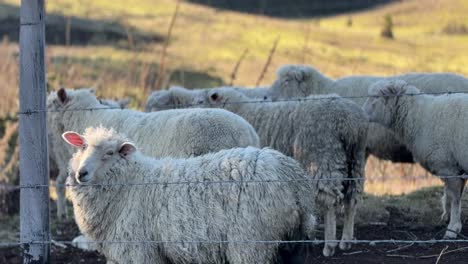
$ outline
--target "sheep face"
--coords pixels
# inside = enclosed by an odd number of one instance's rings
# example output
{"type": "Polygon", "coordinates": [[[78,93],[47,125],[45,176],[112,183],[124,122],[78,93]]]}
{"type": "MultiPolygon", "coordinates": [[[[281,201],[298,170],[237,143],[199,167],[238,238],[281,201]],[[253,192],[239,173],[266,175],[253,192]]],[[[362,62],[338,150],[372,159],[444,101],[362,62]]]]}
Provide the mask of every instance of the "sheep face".
{"type": "Polygon", "coordinates": [[[408,85],[405,81],[399,80],[394,80],[390,81],[384,80],[386,81],[379,81],[370,86],[369,91],[369,97],[364,104],[363,108],[369,118],[369,122],[376,122],[388,127],[393,124],[399,112],[400,101],[404,100],[409,102],[409,101],[413,100],[413,95],[421,93],[416,87],[408,85]]]}
{"type": "Polygon", "coordinates": [[[305,97],[311,94],[315,94],[319,92],[321,84],[319,82],[320,76],[322,76],[319,72],[311,67],[299,65],[285,65],[279,69],[277,73],[277,77],[276,81],[272,84],[272,100],[278,100],[284,98],[290,98],[305,97]]]}
{"type": "Polygon", "coordinates": [[[114,164],[128,158],[136,151],[136,147],[131,143],[126,141],[122,138],[116,137],[114,131],[101,128],[94,129],[92,128],[86,130],[84,136],[72,131],[65,132],[62,137],[67,143],[79,149],[75,154],[70,162],[70,166],[73,173],[71,176],[74,177],[77,183],[87,183],[100,182],[105,179],[100,179],[100,177],[105,177],[106,172],[110,170],[114,164]],[[86,136],[95,130],[96,132],[92,133],[92,137],[86,136]]]}
{"type": "Polygon", "coordinates": [[[243,103],[253,100],[244,95],[240,92],[232,88],[218,88],[209,90],[206,94],[202,103],[204,105],[208,107],[224,108],[228,109],[233,112],[237,112],[241,108],[243,103]]]}
{"type": "Polygon", "coordinates": [[[200,90],[189,90],[182,87],[173,86],[169,90],[165,90],[159,91],[153,93],[148,100],[145,111],[148,112],[158,111],[171,109],[188,108],[200,103],[203,99],[204,91],[200,90]]]}
{"type": "Polygon", "coordinates": [[[68,90],[61,87],[57,92],[53,92],[48,96],[47,101],[47,107],[49,111],[62,111],[68,109],[86,108],[97,107],[102,106],[96,97],[94,89],[89,89],[87,88],[75,90],[68,90]]]}

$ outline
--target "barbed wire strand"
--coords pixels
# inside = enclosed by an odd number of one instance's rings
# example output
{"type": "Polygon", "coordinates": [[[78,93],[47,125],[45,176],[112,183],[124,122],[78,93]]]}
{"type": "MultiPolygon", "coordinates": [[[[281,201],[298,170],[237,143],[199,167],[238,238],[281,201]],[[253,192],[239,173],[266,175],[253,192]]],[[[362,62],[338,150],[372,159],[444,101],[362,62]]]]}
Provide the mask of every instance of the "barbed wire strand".
{"type": "MultiPolygon", "coordinates": [[[[67,188],[80,187],[99,187],[122,186],[143,186],[162,185],[166,186],[171,185],[205,185],[228,184],[244,184],[279,183],[302,182],[344,181],[369,181],[369,179],[361,177],[359,178],[340,178],[336,177],[334,178],[327,178],[293,179],[262,180],[237,180],[197,181],[185,181],[163,182],[131,182],[109,183],[91,183],[69,184],[58,184],[53,187],[63,187],[67,188]]],[[[13,185],[10,187],[23,189],[38,188],[46,188],[51,186],[48,184],[34,184],[30,185],[13,185]]],[[[433,176],[441,179],[445,179],[460,178],[468,179],[468,175],[455,175],[453,176],[433,176]]],[[[425,179],[420,177],[419,179],[425,179]]]]}
{"type": "Polygon", "coordinates": [[[166,240],[168,241],[160,240],[139,240],[135,241],[129,240],[121,240],[85,241],[76,242],[70,241],[56,241],[58,240],[41,241],[5,242],[0,242],[0,247],[12,247],[30,244],[55,244],[55,243],[68,245],[83,244],[313,244],[318,245],[328,243],[335,243],[344,242],[354,244],[370,244],[374,245],[379,244],[429,244],[452,243],[468,243],[468,240],[464,239],[442,239],[438,240],[434,239],[426,240],[408,240],[386,239],[384,240],[231,240],[185,240],[176,241],[166,240]]]}
{"type": "MultiPolygon", "coordinates": [[[[259,100],[253,99],[253,98],[247,101],[228,101],[221,103],[204,103],[180,104],[176,104],[166,105],[169,107],[186,108],[203,106],[207,106],[216,107],[234,104],[247,104],[266,103],[289,102],[303,102],[321,100],[330,100],[328,101],[339,99],[359,99],[372,98],[383,97],[387,98],[396,97],[412,96],[431,95],[439,95],[464,94],[468,94],[468,91],[464,91],[454,92],[450,91],[448,92],[429,92],[412,94],[390,95],[381,96],[373,95],[351,96],[325,97],[326,94],[320,94],[323,96],[317,97],[314,96],[283,99],[271,100],[257,99],[259,100]]],[[[22,111],[15,112],[18,115],[30,115],[35,113],[50,112],[70,112],[83,111],[106,110],[131,110],[129,109],[123,109],[120,107],[105,107],[104,105],[101,107],[95,107],[76,109],[29,109],[22,111]]]]}

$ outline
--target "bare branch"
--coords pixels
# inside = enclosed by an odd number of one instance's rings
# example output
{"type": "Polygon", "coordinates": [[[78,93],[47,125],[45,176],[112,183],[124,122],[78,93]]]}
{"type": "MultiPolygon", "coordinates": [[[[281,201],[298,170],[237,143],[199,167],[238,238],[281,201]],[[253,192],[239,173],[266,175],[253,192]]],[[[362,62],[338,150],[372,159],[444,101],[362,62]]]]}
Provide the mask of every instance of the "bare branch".
{"type": "Polygon", "coordinates": [[[167,51],[172,33],[173,28],[179,11],[180,4],[180,0],[177,0],[176,7],[172,17],[171,20],[165,40],[161,57],[158,69],[157,80],[156,79],[155,89],[158,90],[162,89],[162,85],[164,81],[165,77],[166,59],[167,51]]]}
{"type": "Polygon", "coordinates": [[[232,86],[234,82],[235,78],[236,80],[238,70],[242,61],[243,61],[249,50],[247,47],[239,58],[230,76],[231,78],[229,85],[230,86],[232,86]]]}
{"type": "Polygon", "coordinates": [[[267,60],[265,66],[264,66],[262,71],[256,83],[256,86],[259,86],[264,77],[265,73],[266,73],[269,66],[272,60],[272,58],[275,52],[280,39],[279,37],[274,41],[273,45],[272,49],[271,49],[267,60]]]}

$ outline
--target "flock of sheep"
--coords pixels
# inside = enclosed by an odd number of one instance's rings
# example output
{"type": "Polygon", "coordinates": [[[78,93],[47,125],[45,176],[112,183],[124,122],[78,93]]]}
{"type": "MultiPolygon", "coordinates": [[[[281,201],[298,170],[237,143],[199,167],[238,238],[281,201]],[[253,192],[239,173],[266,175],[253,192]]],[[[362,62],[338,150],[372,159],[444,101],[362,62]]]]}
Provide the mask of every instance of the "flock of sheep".
{"type": "Polygon", "coordinates": [[[61,89],[48,95],[50,161],[58,167],[57,190],[57,211],[59,218],[66,217],[65,188],[66,182],[74,209],[74,217],[83,235],[77,238],[78,244],[90,246],[104,254],[110,263],[274,263],[278,256],[279,241],[313,239],[317,218],[324,223],[324,256],[332,256],[337,246],[344,251],[350,249],[354,236],[354,218],[364,187],[366,160],[369,154],[397,162],[417,162],[444,181],[443,216],[450,220],[444,237],[454,239],[461,230],[461,198],[466,180],[468,155],[465,151],[464,123],[468,121],[468,95],[453,93],[468,92],[468,79],[454,74],[408,74],[390,77],[356,76],[333,80],[311,67],[290,65],[279,68],[276,81],[269,87],[248,88],[226,87],[190,90],[180,87],[154,92],[148,99],[145,113],[124,108],[126,103],[98,99],[92,89],[61,89]],[[343,213],[343,231],[340,241],[336,237],[336,216],[341,209],[343,213]],[[109,243],[105,241],[122,241],[127,243],[109,243]]]}

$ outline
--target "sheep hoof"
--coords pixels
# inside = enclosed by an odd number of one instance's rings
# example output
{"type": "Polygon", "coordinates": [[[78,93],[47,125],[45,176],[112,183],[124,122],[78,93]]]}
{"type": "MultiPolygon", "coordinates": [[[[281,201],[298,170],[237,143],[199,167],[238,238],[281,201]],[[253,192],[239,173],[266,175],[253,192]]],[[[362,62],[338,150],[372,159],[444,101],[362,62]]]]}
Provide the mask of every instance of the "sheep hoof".
{"type": "Polygon", "coordinates": [[[329,244],[325,245],[324,249],[323,250],[323,254],[325,257],[329,257],[334,255],[335,251],[335,246],[331,245],[327,245],[329,244]]]}
{"type": "Polygon", "coordinates": [[[453,239],[457,238],[457,233],[453,232],[454,231],[447,230],[444,236],[444,239],[453,239]]]}
{"type": "Polygon", "coordinates": [[[341,241],[339,245],[339,248],[344,251],[349,250],[350,250],[352,246],[351,243],[347,242],[345,242],[341,241]]]}
{"type": "Polygon", "coordinates": [[[86,251],[91,251],[96,250],[92,243],[85,237],[83,235],[79,235],[81,236],[75,237],[72,241],[72,246],[83,250],[86,251]]]}
{"type": "Polygon", "coordinates": [[[448,230],[445,232],[444,239],[453,239],[457,238],[458,233],[454,231],[450,230],[448,230]]]}

